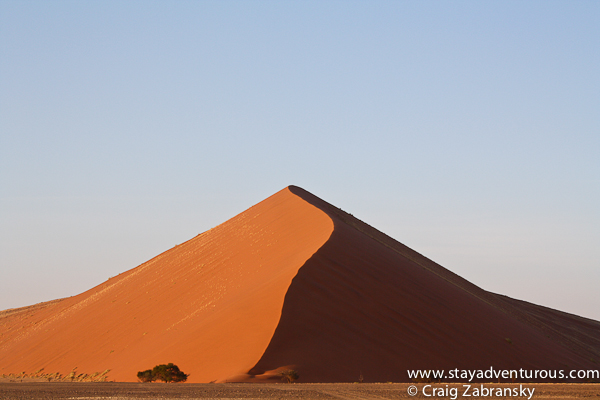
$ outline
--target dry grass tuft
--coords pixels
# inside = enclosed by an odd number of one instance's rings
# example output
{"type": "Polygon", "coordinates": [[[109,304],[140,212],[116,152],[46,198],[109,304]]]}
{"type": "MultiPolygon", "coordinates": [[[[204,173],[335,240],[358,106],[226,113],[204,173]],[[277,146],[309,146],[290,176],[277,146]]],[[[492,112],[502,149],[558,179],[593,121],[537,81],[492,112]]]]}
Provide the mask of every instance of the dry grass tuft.
{"type": "Polygon", "coordinates": [[[57,372],[55,373],[41,373],[44,369],[43,367],[35,372],[29,374],[25,372],[22,372],[18,374],[2,374],[1,377],[6,379],[21,380],[37,380],[42,379],[48,382],[106,382],[110,368],[102,372],[95,372],[91,374],[81,373],[78,374],[75,367],[71,372],[65,376],[57,372]]]}

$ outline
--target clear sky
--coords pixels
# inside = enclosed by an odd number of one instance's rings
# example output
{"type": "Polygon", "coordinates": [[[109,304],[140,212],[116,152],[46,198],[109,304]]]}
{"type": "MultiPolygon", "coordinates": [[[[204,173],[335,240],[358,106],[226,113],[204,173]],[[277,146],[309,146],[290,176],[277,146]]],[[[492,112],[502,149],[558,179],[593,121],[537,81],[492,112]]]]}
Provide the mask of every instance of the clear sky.
{"type": "Polygon", "coordinates": [[[600,2],[596,1],[184,1],[0,1],[0,310],[78,294],[224,221],[290,184],[298,185],[341,208],[487,290],[600,320],[600,2]]]}

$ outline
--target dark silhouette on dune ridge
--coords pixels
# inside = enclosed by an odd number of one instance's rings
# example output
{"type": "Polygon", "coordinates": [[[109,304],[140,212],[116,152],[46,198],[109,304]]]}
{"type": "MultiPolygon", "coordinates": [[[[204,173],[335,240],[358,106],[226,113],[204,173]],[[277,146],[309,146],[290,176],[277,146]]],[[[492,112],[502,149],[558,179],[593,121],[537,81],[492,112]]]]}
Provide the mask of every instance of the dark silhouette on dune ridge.
{"type": "Polygon", "coordinates": [[[156,364],[173,362],[190,374],[187,382],[266,381],[281,378],[280,372],[291,369],[299,372],[299,382],[353,382],[364,376],[364,382],[409,381],[406,369],[489,369],[600,369],[600,322],[487,292],[359,220],[298,187],[290,186],[224,223],[172,249],[77,296],[28,307],[0,312],[0,374],[43,371],[68,375],[74,368],[83,373],[109,371],[109,380],[136,381],[136,373],[156,364]]]}

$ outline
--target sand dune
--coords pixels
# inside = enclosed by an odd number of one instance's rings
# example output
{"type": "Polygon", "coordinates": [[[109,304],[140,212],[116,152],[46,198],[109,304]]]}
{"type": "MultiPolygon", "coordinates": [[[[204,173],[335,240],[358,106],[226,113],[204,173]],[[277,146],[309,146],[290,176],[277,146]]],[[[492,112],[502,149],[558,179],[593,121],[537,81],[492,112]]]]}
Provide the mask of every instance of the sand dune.
{"type": "Polygon", "coordinates": [[[291,367],[298,371],[303,382],[353,382],[362,374],[366,381],[407,381],[406,369],[471,368],[516,368],[545,369],[600,368],[600,322],[590,320],[486,292],[364,223],[299,188],[290,186],[228,221],[80,295],[27,308],[0,312],[0,374],[38,371],[69,373],[73,368],[88,373],[110,369],[109,380],[136,381],[136,372],[161,363],[174,362],[190,375],[189,382],[262,381],[273,377],[276,370],[291,367]]]}

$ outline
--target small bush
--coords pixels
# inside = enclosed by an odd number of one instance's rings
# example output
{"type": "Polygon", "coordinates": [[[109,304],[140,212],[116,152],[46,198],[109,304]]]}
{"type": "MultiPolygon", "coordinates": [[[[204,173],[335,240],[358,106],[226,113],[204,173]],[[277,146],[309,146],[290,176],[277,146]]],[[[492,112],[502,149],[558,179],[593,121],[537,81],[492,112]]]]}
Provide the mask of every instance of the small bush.
{"type": "Polygon", "coordinates": [[[151,370],[139,371],[137,374],[138,379],[142,382],[151,382],[159,380],[165,382],[186,382],[188,375],[181,371],[178,366],[171,363],[168,364],[161,364],[156,366],[151,370]]]}
{"type": "Polygon", "coordinates": [[[139,371],[137,374],[137,378],[142,382],[152,382],[154,379],[152,372],[153,371],[149,369],[144,371],[139,371]]]}
{"type": "Polygon", "coordinates": [[[285,370],[281,372],[280,373],[283,381],[286,381],[287,383],[291,383],[298,379],[299,377],[297,371],[293,370],[285,370]]]}

